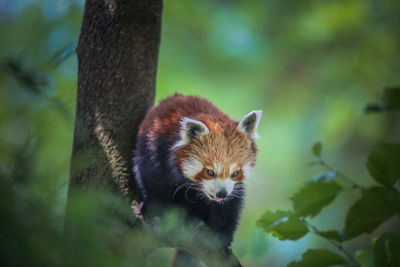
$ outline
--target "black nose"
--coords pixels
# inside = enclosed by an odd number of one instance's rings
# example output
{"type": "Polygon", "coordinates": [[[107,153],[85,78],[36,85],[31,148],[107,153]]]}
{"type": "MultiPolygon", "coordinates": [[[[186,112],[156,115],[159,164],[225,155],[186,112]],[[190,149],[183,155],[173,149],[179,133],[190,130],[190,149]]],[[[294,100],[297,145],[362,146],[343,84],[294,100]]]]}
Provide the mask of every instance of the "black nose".
{"type": "Polygon", "coordinates": [[[228,192],[224,189],[220,190],[220,191],[216,193],[216,197],[219,198],[225,198],[228,194],[228,192]]]}

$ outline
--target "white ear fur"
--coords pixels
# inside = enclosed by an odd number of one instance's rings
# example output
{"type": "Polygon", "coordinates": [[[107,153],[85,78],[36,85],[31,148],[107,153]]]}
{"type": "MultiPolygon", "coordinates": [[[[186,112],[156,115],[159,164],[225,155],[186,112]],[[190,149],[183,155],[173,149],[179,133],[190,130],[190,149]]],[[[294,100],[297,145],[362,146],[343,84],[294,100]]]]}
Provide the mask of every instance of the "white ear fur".
{"type": "Polygon", "coordinates": [[[180,139],[171,149],[182,146],[186,144],[195,137],[204,135],[209,133],[209,130],[207,126],[203,123],[197,120],[194,120],[187,117],[183,117],[180,122],[181,126],[180,133],[180,139]]]}
{"type": "Polygon", "coordinates": [[[256,132],[262,115],[262,111],[252,111],[245,116],[240,121],[237,128],[251,138],[256,139],[260,138],[258,137],[260,136],[256,132]]]}

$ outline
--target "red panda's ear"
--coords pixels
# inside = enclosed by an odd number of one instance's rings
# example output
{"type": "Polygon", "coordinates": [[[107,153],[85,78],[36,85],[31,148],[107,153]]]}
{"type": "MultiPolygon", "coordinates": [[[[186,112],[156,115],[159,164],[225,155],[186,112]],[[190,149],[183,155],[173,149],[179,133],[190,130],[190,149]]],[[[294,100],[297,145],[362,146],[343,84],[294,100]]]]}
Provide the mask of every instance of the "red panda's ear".
{"type": "Polygon", "coordinates": [[[238,125],[238,130],[242,131],[244,133],[249,137],[255,139],[259,138],[259,136],[256,132],[259,124],[260,118],[261,120],[262,111],[253,111],[244,116],[240,121],[238,125]]]}
{"type": "Polygon", "coordinates": [[[180,122],[181,126],[180,133],[180,140],[171,148],[173,149],[177,147],[182,146],[186,144],[195,137],[204,135],[209,133],[209,130],[207,126],[203,123],[197,120],[194,120],[187,117],[183,117],[180,122]]]}

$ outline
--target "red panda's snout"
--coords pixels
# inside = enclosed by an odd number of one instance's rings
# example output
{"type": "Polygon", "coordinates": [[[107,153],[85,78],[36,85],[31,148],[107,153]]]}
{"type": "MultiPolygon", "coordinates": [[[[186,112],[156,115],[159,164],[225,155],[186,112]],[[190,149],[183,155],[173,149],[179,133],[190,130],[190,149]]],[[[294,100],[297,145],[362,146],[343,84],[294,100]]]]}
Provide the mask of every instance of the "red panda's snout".
{"type": "Polygon", "coordinates": [[[229,179],[225,179],[215,178],[217,179],[209,180],[204,180],[200,182],[204,193],[210,200],[213,200],[218,202],[230,197],[234,196],[233,191],[235,186],[235,182],[233,180],[229,179]]]}

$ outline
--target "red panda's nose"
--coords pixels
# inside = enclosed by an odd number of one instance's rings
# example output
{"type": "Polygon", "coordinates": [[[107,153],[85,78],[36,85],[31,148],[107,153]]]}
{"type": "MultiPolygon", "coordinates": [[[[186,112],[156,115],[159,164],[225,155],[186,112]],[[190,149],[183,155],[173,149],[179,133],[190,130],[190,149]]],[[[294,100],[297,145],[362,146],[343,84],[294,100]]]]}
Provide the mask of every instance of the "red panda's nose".
{"type": "Polygon", "coordinates": [[[216,197],[218,198],[222,198],[221,199],[226,197],[228,194],[227,190],[225,189],[223,189],[221,190],[216,193],[216,197]]]}

